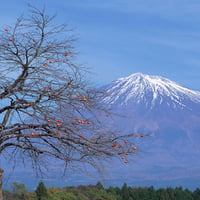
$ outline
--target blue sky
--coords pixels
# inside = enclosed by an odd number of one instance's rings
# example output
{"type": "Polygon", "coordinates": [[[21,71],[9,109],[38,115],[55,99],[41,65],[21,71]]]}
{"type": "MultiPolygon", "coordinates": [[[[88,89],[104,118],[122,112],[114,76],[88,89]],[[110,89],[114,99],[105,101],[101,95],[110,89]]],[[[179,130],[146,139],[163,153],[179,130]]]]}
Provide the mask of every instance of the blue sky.
{"type": "Polygon", "coordinates": [[[158,75],[166,77],[182,85],[195,90],[200,90],[200,0],[102,0],[28,0],[1,0],[0,15],[0,26],[12,23],[21,13],[27,13],[27,2],[38,7],[46,6],[47,13],[54,14],[58,14],[54,23],[68,23],[70,27],[74,28],[74,33],[80,38],[76,45],[76,50],[79,54],[76,61],[85,66],[89,67],[92,74],[90,77],[91,81],[99,85],[108,83],[120,77],[127,76],[133,73],[140,72],[147,74],[158,75]]]}

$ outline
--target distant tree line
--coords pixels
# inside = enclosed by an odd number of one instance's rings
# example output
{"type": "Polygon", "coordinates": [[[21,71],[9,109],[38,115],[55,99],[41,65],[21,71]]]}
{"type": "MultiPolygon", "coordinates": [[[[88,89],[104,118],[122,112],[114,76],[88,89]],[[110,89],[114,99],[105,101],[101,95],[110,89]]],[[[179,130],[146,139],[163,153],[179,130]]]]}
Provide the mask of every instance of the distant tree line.
{"type": "Polygon", "coordinates": [[[182,187],[170,188],[172,187],[155,189],[153,186],[149,187],[129,187],[125,182],[122,187],[112,187],[106,188],[99,182],[95,185],[82,185],[75,187],[74,186],[70,187],[58,188],[54,187],[46,188],[43,182],[40,182],[34,192],[28,192],[24,184],[14,182],[12,185],[12,191],[3,190],[4,200],[200,200],[200,190],[198,187],[196,190],[192,191],[188,189],[183,189],[182,187]]]}

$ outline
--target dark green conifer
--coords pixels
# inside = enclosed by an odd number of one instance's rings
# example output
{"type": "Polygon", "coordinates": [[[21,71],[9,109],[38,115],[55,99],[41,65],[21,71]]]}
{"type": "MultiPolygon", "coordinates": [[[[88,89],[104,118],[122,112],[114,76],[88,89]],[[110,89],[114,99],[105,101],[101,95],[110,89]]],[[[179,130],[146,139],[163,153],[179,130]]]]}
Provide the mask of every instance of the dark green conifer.
{"type": "Polygon", "coordinates": [[[100,189],[104,189],[104,188],[101,182],[99,180],[96,185],[97,188],[100,189]]]}
{"type": "Polygon", "coordinates": [[[38,186],[35,191],[37,198],[37,200],[46,200],[48,196],[47,190],[43,182],[41,182],[43,181],[39,182],[38,186]]]}
{"type": "Polygon", "coordinates": [[[123,200],[129,200],[129,190],[126,183],[124,183],[121,189],[121,196],[123,200]]]}

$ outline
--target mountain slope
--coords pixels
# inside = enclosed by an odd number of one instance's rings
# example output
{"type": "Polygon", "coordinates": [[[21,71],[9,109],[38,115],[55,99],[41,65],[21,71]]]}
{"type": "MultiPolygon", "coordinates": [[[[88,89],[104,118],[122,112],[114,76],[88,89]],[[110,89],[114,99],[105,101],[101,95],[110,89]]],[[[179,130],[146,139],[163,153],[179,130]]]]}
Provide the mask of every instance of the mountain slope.
{"type": "MultiPolygon", "coordinates": [[[[200,92],[187,89],[168,79],[157,76],[151,76],[138,73],[124,78],[121,78],[103,87],[107,95],[102,101],[103,104],[109,104],[111,111],[109,117],[99,117],[104,122],[111,126],[114,130],[126,133],[131,133],[136,132],[140,134],[148,134],[149,136],[132,138],[138,148],[133,157],[125,156],[130,163],[126,164],[122,160],[118,159],[105,164],[105,173],[102,180],[105,185],[122,185],[125,181],[128,185],[135,186],[148,186],[153,185],[157,187],[179,186],[179,185],[193,189],[199,187],[200,177],[200,92]]],[[[73,185],[96,183],[101,177],[90,169],[88,169],[89,175],[85,175],[79,172],[71,171],[68,172],[67,178],[56,180],[54,178],[47,180],[49,185],[57,184],[63,187],[67,184],[73,185]]],[[[28,183],[27,182],[33,180],[31,167],[25,169],[29,174],[28,178],[24,176],[24,169],[20,168],[11,179],[15,181],[28,183]]],[[[62,171],[60,166],[51,172],[51,178],[62,171]]],[[[4,177],[10,177],[8,174],[4,177]]]]}

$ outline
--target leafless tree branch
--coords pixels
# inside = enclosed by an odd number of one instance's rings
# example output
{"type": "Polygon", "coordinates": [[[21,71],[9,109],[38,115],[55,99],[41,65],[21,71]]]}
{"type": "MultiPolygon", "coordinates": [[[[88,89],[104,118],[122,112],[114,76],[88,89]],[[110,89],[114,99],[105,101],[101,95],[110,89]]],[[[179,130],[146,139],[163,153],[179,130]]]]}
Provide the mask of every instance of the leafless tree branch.
{"type": "Polygon", "coordinates": [[[116,132],[112,132],[103,122],[102,118],[110,119],[106,109],[99,103],[104,93],[89,87],[84,79],[83,70],[79,65],[75,64],[75,55],[73,43],[76,39],[72,34],[71,30],[64,24],[54,26],[51,24],[54,17],[46,15],[44,11],[30,6],[31,14],[28,18],[20,17],[16,22],[14,26],[5,27],[0,33],[0,136],[0,156],[6,151],[11,151],[14,155],[20,154],[21,159],[25,159],[27,155],[35,162],[39,161],[41,156],[50,156],[62,160],[67,164],[77,162],[89,164],[98,169],[98,164],[99,160],[105,160],[115,157],[124,156],[128,157],[129,154],[135,154],[136,148],[132,139],[128,141],[128,139],[139,136],[135,134],[122,135],[116,132]]]}

